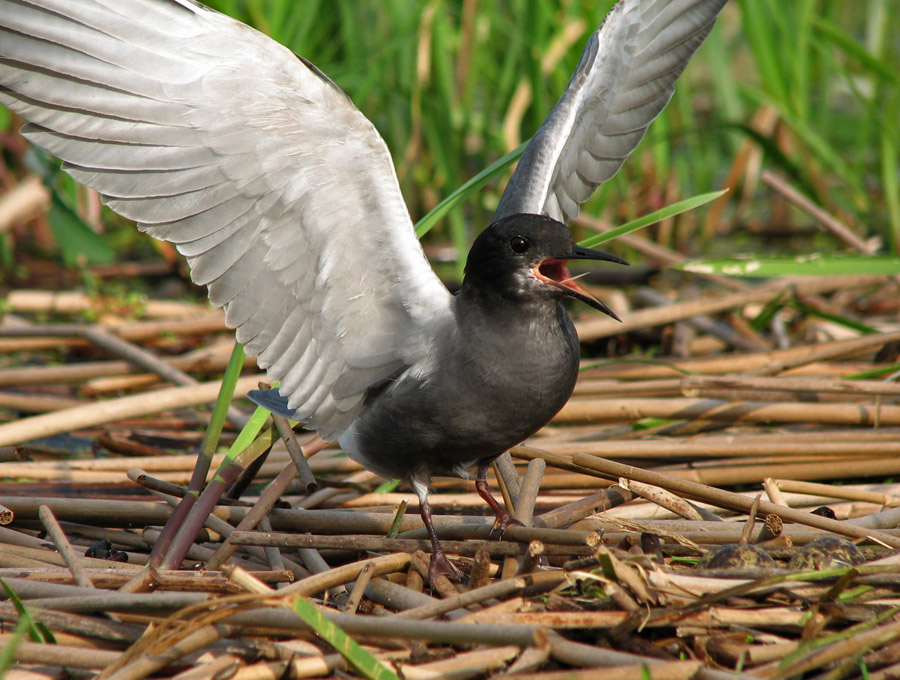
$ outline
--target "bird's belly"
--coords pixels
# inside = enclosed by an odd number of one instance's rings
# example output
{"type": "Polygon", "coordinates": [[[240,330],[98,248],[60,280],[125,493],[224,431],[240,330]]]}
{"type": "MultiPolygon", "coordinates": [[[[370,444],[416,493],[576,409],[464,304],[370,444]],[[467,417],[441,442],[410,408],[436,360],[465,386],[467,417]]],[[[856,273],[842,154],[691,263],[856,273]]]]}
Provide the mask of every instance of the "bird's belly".
{"type": "Polygon", "coordinates": [[[486,464],[545,425],[564,404],[571,392],[575,376],[563,377],[568,389],[554,390],[551,398],[529,384],[483,386],[477,390],[450,390],[442,394],[429,393],[425,388],[392,391],[389,398],[376,399],[367,406],[339,442],[350,457],[383,477],[426,480],[433,476],[462,476],[464,471],[474,466],[486,464]]]}

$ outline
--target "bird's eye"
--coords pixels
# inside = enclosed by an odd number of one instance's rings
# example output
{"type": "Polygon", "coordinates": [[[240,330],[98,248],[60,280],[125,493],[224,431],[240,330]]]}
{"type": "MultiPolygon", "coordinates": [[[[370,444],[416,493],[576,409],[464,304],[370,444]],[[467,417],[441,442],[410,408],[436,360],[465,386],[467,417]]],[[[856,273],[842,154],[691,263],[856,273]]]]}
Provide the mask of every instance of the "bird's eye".
{"type": "Polygon", "coordinates": [[[519,253],[523,253],[527,251],[530,247],[530,243],[527,238],[520,236],[514,236],[510,241],[510,246],[514,252],[519,253]]]}

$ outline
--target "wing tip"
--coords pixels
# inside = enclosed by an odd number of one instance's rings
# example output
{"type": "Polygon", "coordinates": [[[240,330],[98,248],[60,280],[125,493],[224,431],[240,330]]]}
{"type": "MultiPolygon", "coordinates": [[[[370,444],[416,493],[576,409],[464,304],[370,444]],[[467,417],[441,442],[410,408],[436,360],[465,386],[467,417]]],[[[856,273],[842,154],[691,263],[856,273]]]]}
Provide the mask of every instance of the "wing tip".
{"type": "Polygon", "coordinates": [[[295,410],[288,407],[288,399],[280,394],[277,389],[271,389],[269,390],[252,390],[247,393],[247,398],[254,403],[276,415],[292,420],[299,420],[295,410]]]}

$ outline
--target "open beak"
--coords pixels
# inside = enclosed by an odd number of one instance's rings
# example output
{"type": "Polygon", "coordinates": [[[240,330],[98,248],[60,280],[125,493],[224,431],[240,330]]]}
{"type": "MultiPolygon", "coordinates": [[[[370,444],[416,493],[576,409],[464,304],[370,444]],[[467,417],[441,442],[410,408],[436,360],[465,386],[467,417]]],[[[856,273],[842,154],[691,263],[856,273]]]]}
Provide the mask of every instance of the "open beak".
{"type": "Polygon", "coordinates": [[[622,259],[610,254],[585,248],[574,244],[570,252],[556,257],[547,258],[541,261],[534,267],[533,272],[539,280],[560,290],[567,295],[583,302],[619,321],[619,317],[603,303],[598,300],[586,290],[573,278],[566,265],[569,259],[584,259],[608,261],[626,265],[630,264],[622,259]]]}

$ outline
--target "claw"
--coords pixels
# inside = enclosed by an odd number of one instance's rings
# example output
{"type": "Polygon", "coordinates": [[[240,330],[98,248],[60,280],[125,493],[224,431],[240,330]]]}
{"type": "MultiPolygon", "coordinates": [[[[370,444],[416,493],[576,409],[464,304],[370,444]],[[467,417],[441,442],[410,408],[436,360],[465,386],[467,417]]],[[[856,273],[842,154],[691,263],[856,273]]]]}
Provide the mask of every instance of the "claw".
{"type": "Polygon", "coordinates": [[[460,582],[464,582],[464,577],[462,573],[447,557],[445,553],[443,551],[432,554],[429,570],[429,582],[433,589],[436,579],[441,576],[445,576],[452,581],[460,582]]]}
{"type": "Polygon", "coordinates": [[[432,555],[429,567],[429,585],[433,588],[437,578],[444,575],[455,582],[464,582],[464,577],[462,573],[447,557],[441,546],[433,525],[431,507],[427,497],[427,487],[421,484],[416,490],[420,499],[420,514],[432,545],[432,555]]]}
{"type": "Polygon", "coordinates": [[[499,528],[499,538],[502,539],[503,535],[508,527],[513,525],[524,526],[522,522],[512,517],[508,511],[500,505],[490,493],[483,472],[479,472],[479,476],[476,479],[475,484],[476,490],[479,495],[494,511],[496,518],[492,526],[491,535],[499,528]]]}
{"type": "Polygon", "coordinates": [[[507,511],[501,507],[496,512],[496,518],[492,525],[491,534],[492,536],[495,531],[499,531],[498,540],[502,540],[504,534],[507,528],[511,526],[525,526],[522,522],[516,519],[507,511]]]}

